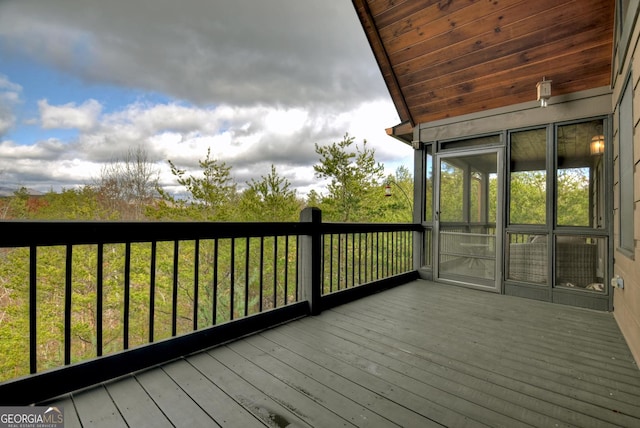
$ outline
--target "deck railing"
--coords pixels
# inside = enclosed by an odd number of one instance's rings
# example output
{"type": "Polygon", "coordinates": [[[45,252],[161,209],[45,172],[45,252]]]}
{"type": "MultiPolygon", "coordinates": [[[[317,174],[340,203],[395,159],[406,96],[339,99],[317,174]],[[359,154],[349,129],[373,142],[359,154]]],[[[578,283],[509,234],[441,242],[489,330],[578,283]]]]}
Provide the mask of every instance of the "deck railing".
{"type": "Polygon", "coordinates": [[[12,292],[11,298],[1,304],[5,314],[0,321],[0,341],[13,340],[24,360],[13,365],[14,371],[0,379],[0,396],[9,398],[1,404],[24,404],[36,402],[187,354],[354,299],[382,288],[406,282],[418,276],[413,259],[414,240],[421,232],[420,226],[411,224],[346,224],[322,223],[319,209],[306,209],[301,215],[301,221],[289,223],[118,222],[3,222],[0,242],[0,278],[3,288],[12,292]]]}

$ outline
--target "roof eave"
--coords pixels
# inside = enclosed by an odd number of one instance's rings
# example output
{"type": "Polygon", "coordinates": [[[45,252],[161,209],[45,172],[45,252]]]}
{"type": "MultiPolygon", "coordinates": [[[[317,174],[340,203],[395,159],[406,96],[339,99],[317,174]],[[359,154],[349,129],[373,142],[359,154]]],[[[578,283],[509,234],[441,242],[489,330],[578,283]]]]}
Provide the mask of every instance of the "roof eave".
{"type": "Polygon", "coordinates": [[[380,70],[399,117],[402,123],[409,122],[413,128],[415,122],[409,109],[400,85],[391,63],[368,4],[366,0],[352,0],[353,4],[380,70]]]}
{"type": "Polygon", "coordinates": [[[406,121],[392,127],[386,129],[386,134],[400,141],[412,146],[414,125],[410,121],[406,121]]]}

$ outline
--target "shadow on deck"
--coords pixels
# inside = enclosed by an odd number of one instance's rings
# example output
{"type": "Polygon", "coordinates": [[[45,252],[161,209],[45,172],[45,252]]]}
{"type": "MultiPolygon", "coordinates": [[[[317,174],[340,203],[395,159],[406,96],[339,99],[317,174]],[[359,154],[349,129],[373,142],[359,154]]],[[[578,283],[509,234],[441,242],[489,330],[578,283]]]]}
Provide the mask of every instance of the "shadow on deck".
{"type": "Polygon", "coordinates": [[[495,294],[419,280],[269,330],[129,376],[44,403],[64,407],[66,427],[85,426],[299,426],[331,427],[344,426],[503,426],[507,427],[528,426],[560,427],[565,426],[640,426],[640,373],[611,314],[495,294]]]}

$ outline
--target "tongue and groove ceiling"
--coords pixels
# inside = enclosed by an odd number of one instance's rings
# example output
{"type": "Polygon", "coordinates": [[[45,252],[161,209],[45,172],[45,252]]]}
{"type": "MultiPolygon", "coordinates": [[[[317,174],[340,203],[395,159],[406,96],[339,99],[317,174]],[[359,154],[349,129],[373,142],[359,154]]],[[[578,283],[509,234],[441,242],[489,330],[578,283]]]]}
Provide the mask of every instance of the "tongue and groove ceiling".
{"type": "Polygon", "coordinates": [[[552,96],[610,85],[612,48],[614,25],[614,0],[441,0],[352,0],[402,122],[394,130],[395,134],[409,136],[412,127],[418,124],[511,105],[536,99],[536,83],[544,78],[552,81],[552,96]]]}

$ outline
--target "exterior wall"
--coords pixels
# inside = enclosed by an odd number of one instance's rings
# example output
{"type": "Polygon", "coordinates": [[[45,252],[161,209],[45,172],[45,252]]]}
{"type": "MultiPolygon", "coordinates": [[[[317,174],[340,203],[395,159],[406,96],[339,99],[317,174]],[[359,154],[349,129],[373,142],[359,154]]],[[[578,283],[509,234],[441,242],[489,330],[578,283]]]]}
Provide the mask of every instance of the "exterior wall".
{"type": "MultiPolygon", "coordinates": [[[[484,111],[473,114],[432,122],[420,124],[418,138],[422,142],[453,139],[502,131],[506,129],[514,129],[585,118],[603,116],[611,114],[611,90],[608,86],[595,89],[559,96],[552,96],[547,108],[541,108],[539,102],[533,101],[503,108],[484,111]]],[[[532,98],[535,99],[535,86],[532,86],[532,98]]]]}
{"type": "Polygon", "coordinates": [[[613,86],[612,107],[614,111],[613,130],[614,136],[614,151],[613,155],[614,169],[613,179],[614,185],[614,248],[618,248],[620,227],[619,164],[618,112],[615,106],[619,101],[627,77],[632,71],[634,136],[634,229],[635,253],[633,257],[624,254],[618,250],[614,250],[614,275],[619,275],[624,281],[624,289],[613,289],[614,316],[637,362],[640,366],[640,249],[637,244],[640,237],[640,126],[639,122],[640,116],[640,26],[636,25],[630,40],[626,57],[622,66],[618,66],[618,57],[614,58],[613,86]]]}

